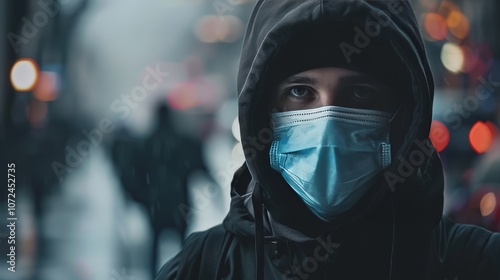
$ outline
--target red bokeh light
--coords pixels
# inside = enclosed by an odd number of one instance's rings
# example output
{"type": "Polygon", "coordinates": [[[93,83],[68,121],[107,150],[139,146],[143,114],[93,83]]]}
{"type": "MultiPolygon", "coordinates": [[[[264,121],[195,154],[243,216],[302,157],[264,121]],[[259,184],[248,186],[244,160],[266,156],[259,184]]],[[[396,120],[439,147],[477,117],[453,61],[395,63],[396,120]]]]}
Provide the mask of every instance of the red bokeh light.
{"type": "Polygon", "coordinates": [[[436,120],[433,120],[431,124],[430,134],[429,136],[431,141],[433,145],[436,149],[439,152],[443,151],[448,145],[450,140],[450,136],[448,128],[441,122],[436,120]]]}
{"type": "Polygon", "coordinates": [[[472,127],[469,133],[469,139],[471,146],[473,150],[480,154],[485,152],[492,146],[493,140],[493,133],[489,126],[485,122],[477,121],[472,127]]]}

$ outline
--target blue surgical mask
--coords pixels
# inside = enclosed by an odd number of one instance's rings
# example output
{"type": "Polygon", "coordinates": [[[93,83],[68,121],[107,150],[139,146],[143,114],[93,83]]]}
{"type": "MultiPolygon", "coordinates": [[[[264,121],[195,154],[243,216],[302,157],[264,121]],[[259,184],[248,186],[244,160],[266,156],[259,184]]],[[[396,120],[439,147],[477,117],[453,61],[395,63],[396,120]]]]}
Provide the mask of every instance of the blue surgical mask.
{"type": "Polygon", "coordinates": [[[316,215],[326,221],[331,221],[352,207],[366,192],[379,172],[390,164],[391,160],[389,136],[390,128],[391,114],[379,111],[331,106],[306,110],[272,113],[272,119],[274,130],[274,139],[270,148],[270,159],[272,168],[280,172],[283,177],[290,186],[316,215]]]}

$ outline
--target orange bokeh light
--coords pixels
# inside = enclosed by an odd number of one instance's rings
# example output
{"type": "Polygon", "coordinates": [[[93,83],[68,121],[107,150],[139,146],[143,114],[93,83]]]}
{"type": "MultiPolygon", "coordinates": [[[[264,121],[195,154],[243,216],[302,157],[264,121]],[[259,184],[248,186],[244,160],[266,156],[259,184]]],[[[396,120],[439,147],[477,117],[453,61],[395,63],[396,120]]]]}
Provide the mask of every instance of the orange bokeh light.
{"type": "Polygon", "coordinates": [[[480,154],[485,152],[492,146],[493,140],[493,133],[489,126],[485,122],[477,121],[472,127],[469,133],[469,139],[471,146],[473,150],[480,154]]]}
{"type": "Polygon", "coordinates": [[[482,216],[484,217],[489,215],[492,214],[496,207],[496,205],[497,203],[495,194],[493,192],[489,192],[483,196],[480,202],[480,211],[482,216]]]}
{"type": "Polygon", "coordinates": [[[231,43],[236,41],[242,37],[244,32],[244,25],[242,21],[235,16],[228,15],[224,16],[218,17],[214,15],[208,15],[200,18],[194,27],[194,31],[195,35],[201,42],[208,43],[215,43],[222,42],[231,43]]]}
{"type": "Polygon", "coordinates": [[[54,72],[42,71],[39,76],[39,80],[34,90],[34,97],[41,101],[52,101],[57,98],[58,90],[58,79],[59,79],[58,75],[54,72]]]}
{"type": "Polygon", "coordinates": [[[464,39],[469,34],[470,26],[469,22],[467,18],[464,14],[457,10],[452,10],[454,11],[451,11],[446,19],[446,22],[451,34],[453,34],[456,38],[460,39],[464,39]]]}
{"type": "Polygon", "coordinates": [[[424,15],[423,24],[424,22],[424,28],[427,34],[431,39],[436,40],[444,40],[447,34],[447,28],[446,21],[442,15],[435,13],[428,13],[424,15]]]}
{"type": "Polygon", "coordinates": [[[192,108],[199,105],[198,89],[195,84],[187,82],[182,82],[178,84],[168,93],[167,98],[170,105],[173,108],[177,110],[184,110],[192,108]]]}
{"type": "Polygon", "coordinates": [[[448,128],[441,122],[436,120],[433,120],[431,124],[430,134],[429,136],[431,141],[433,145],[436,149],[439,152],[443,151],[448,145],[450,140],[450,136],[448,128]]]}

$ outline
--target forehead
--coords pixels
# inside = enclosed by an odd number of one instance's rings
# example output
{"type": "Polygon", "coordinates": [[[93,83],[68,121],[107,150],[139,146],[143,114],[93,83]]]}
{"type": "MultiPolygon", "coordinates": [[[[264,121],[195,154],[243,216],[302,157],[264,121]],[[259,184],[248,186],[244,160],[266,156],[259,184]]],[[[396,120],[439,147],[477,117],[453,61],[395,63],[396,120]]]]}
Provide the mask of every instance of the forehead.
{"type": "Polygon", "coordinates": [[[338,82],[347,83],[355,83],[357,82],[370,83],[382,85],[380,81],[374,77],[367,74],[350,69],[338,67],[321,67],[317,68],[311,69],[294,74],[286,78],[279,82],[279,86],[297,83],[304,84],[316,84],[328,82],[331,83],[340,83],[338,82]]]}

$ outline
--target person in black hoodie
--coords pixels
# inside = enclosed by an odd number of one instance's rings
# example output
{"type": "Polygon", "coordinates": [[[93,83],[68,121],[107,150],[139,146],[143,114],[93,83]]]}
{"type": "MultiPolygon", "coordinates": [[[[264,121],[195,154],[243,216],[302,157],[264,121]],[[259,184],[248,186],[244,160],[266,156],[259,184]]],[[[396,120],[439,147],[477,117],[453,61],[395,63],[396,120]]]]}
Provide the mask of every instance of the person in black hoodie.
{"type": "Polygon", "coordinates": [[[457,224],[442,215],[444,179],[441,162],[429,139],[434,85],[417,21],[409,1],[390,1],[264,0],[256,3],[246,31],[238,74],[239,120],[246,163],[235,173],[231,186],[231,208],[223,223],[206,231],[194,233],[188,237],[182,250],[159,271],[157,279],[458,279],[500,279],[500,235],[475,226],[457,224]]]}

